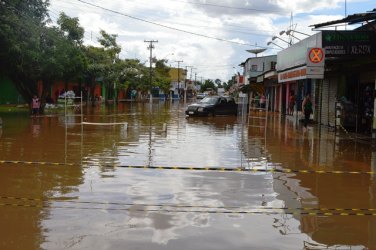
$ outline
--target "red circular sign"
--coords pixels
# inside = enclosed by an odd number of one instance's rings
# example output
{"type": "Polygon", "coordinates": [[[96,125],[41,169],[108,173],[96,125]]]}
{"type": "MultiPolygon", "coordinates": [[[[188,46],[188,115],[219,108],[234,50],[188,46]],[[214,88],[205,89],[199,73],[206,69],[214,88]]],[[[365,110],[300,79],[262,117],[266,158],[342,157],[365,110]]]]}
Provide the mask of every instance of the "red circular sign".
{"type": "Polygon", "coordinates": [[[322,61],[324,57],[324,53],[322,49],[320,48],[313,48],[309,51],[308,55],[310,62],[314,63],[318,63],[322,62],[322,61]]]}

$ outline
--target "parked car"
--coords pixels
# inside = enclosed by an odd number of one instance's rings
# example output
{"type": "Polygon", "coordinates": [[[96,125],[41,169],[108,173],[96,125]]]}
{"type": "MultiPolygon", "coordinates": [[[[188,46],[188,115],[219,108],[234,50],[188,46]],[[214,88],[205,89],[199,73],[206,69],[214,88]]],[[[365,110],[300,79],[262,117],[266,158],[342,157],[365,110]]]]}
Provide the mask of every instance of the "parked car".
{"type": "Polygon", "coordinates": [[[226,115],[237,115],[237,108],[238,106],[235,101],[234,98],[230,97],[218,96],[207,96],[200,101],[196,103],[189,105],[185,111],[186,115],[191,116],[205,116],[226,115]]]}
{"type": "Polygon", "coordinates": [[[198,99],[202,99],[206,97],[208,95],[205,93],[198,93],[196,97],[198,99]]]}

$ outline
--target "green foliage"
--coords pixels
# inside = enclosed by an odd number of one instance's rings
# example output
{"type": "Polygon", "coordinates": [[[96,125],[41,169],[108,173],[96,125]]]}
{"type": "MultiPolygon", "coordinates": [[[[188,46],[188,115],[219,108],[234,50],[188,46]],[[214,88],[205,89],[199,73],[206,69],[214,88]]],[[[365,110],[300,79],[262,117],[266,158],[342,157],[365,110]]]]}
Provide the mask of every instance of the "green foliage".
{"type": "Polygon", "coordinates": [[[159,87],[164,93],[168,93],[170,90],[171,83],[171,79],[169,73],[170,69],[171,68],[166,65],[167,60],[165,59],[161,59],[163,60],[158,60],[156,61],[155,72],[155,86],[159,87]]]}
{"type": "Polygon", "coordinates": [[[212,80],[208,79],[201,85],[201,87],[200,91],[203,92],[209,89],[214,90],[215,90],[216,92],[217,88],[215,84],[212,80]]]}
{"type": "Polygon", "coordinates": [[[73,41],[79,44],[82,44],[82,40],[84,35],[84,30],[83,28],[79,26],[79,19],[77,18],[71,18],[68,16],[63,12],[61,12],[57,23],[60,27],[60,30],[67,36],[68,40],[73,41]]]}
{"type": "Polygon", "coordinates": [[[41,69],[38,64],[40,60],[42,51],[41,44],[42,38],[45,31],[45,23],[48,18],[47,9],[49,1],[37,0],[21,1],[11,0],[1,2],[0,15],[0,73],[8,76],[14,82],[16,87],[25,100],[30,102],[32,95],[37,91],[37,82],[40,78],[41,73],[41,69]]]}
{"type": "Polygon", "coordinates": [[[33,95],[37,93],[37,81],[42,80],[44,88],[41,98],[42,102],[54,80],[79,80],[86,69],[86,60],[80,46],[83,36],[83,28],[79,27],[77,19],[67,17],[64,13],[61,14],[58,23],[61,27],[50,27],[45,24],[48,20],[47,8],[49,2],[40,0],[18,1],[13,0],[4,2],[5,8],[1,8],[0,17],[0,67],[3,71],[1,73],[10,77],[20,93],[27,102],[30,102],[33,95]]]}
{"type": "Polygon", "coordinates": [[[226,91],[228,91],[231,87],[235,85],[235,81],[234,76],[232,79],[228,80],[228,81],[227,83],[223,83],[225,90],[226,91]]]}
{"type": "MultiPolygon", "coordinates": [[[[49,25],[48,8],[49,0],[29,0],[25,1],[15,0],[2,0],[0,11],[0,73],[9,77],[25,100],[30,103],[32,96],[37,93],[37,82],[42,80],[44,89],[41,98],[43,102],[51,85],[56,81],[62,80],[66,82],[72,81],[77,82],[85,82],[92,87],[98,82],[106,86],[106,99],[116,98],[116,94],[119,89],[134,89],[144,92],[150,90],[149,75],[149,69],[138,60],[132,59],[119,60],[121,49],[116,40],[117,35],[109,34],[102,30],[100,32],[101,36],[98,40],[100,47],[88,46],[83,45],[84,30],[79,24],[79,19],[70,17],[61,12],[56,27],[49,25]]],[[[171,80],[168,73],[169,70],[163,59],[156,62],[156,67],[153,71],[153,86],[157,86],[164,91],[168,92],[171,80]]]]}

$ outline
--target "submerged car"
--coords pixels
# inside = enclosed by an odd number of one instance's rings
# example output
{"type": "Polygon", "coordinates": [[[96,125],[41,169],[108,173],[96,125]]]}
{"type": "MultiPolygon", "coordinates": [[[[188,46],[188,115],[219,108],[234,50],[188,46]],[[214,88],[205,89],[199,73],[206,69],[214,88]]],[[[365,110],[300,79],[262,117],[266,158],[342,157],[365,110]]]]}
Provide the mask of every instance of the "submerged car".
{"type": "Polygon", "coordinates": [[[238,107],[234,99],[235,98],[230,97],[218,96],[207,96],[200,101],[196,103],[192,104],[188,106],[185,112],[186,115],[191,116],[205,116],[226,115],[237,115],[237,107],[238,107]]]}
{"type": "Polygon", "coordinates": [[[206,97],[208,95],[205,93],[198,93],[196,97],[198,99],[202,99],[206,97]]]}

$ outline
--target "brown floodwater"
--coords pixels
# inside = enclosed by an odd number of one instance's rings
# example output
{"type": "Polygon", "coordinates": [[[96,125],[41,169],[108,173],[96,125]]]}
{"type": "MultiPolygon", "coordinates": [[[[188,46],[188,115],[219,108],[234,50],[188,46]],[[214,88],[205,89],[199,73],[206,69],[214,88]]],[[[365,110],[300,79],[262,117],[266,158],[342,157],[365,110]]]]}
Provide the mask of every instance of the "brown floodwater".
{"type": "Polygon", "coordinates": [[[83,120],[87,123],[101,123],[102,125],[81,124],[81,116],[72,116],[72,111],[65,117],[63,111],[32,118],[25,114],[0,114],[3,121],[0,136],[0,249],[224,249],[376,249],[376,175],[364,172],[376,171],[376,151],[367,139],[344,133],[335,133],[329,129],[313,126],[306,131],[297,123],[278,114],[269,114],[266,132],[263,128],[247,127],[241,116],[186,118],[184,112],[186,104],[177,102],[169,103],[162,102],[153,104],[127,103],[111,106],[84,107],[83,120]],[[204,170],[218,167],[247,170],[243,171],[204,170]],[[193,167],[203,170],[180,170],[193,167]],[[287,168],[300,171],[286,172],[287,168]]]}

